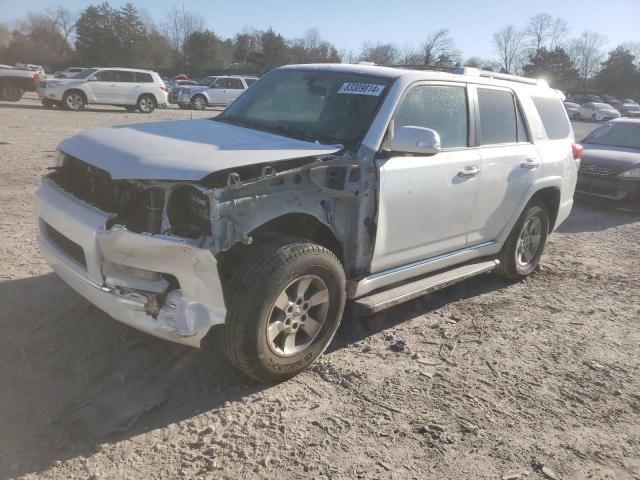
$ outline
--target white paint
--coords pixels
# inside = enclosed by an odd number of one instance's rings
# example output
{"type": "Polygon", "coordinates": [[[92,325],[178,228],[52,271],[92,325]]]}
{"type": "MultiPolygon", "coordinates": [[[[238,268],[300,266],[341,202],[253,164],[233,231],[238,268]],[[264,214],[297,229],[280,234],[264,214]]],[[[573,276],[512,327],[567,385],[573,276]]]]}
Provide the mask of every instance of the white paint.
{"type": "Polygon", "coordinates": [[[196,181],[209,174],[220,170],[310,156],[326,155],[339,151],[342,147],[338,145],[327,146],[236,126],[208,119],[147,123],[95,129],[77,135],[61,142],[58,147],[62,151],[110,173],[113,179],[164,180],[162,179],[196,181]]]}

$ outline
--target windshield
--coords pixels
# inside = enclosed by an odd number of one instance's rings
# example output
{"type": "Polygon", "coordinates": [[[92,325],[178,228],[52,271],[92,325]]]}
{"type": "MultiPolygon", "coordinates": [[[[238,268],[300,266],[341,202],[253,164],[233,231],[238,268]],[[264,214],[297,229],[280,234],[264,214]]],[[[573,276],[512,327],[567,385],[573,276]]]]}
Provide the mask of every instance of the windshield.
{"type": "Polygon", "coordinates": [[[82,79],[87,78],[91,75],[97,71],[97,69],[87,69],[76,73],[69,78],[79,79],[82,79]]]}
{"type": "Polygon", "coordinates": [[[587,144],[604,145],[628,148],[640,149],[640,124],[622,123],[607,123],[596,129],[581,142],[587,144]]]}
{"type": "Polygon", "coordinates": [[[276,70],[267,75],[249,89],[233,103],[216,120],[268,131],[281,135],[324,144],[341,144],[348,148],[356,145],[372,120],[391,83],[391,79],[343,72],[312,70],[276,70]]]}
{"type": "Polygon", "coordinates": [[[613,108],[609,105],[604,103],[593,103],[593,106],[599,109],[609,109],[613,108]]]}

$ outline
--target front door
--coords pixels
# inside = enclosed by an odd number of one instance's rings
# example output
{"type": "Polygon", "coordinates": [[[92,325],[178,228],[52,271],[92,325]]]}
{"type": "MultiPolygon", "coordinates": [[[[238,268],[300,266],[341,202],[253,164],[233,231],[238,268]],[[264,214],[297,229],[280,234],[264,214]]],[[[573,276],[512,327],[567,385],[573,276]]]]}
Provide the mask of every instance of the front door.
{"type": "Polygon", "coordinates": [[[90,94],[89,103],[117,103],[117,94],[116,90],[117,76],[115,70],[102,70],[93,75],[94,80],[89,81],[87,87],[90,94]]]}
{"type": "Polygon", "coordinates": [[[442,84],[425,83],[411,87],[401,101],[389,127],[392,131],[403,126],[417,126],[431,128],[440,134],[442,148],[440,152],[432,156],[387,154],[389,158],[379,158],[377,162],[380,185],[376,242],[371,271],[375,273],[464,248],[467,244],[467,238],[474,212],[478,194],[480,169],[480,155],[478,149],[470,148],[469,121],[469,104],[466,86],[458,83],[442,84]]]}

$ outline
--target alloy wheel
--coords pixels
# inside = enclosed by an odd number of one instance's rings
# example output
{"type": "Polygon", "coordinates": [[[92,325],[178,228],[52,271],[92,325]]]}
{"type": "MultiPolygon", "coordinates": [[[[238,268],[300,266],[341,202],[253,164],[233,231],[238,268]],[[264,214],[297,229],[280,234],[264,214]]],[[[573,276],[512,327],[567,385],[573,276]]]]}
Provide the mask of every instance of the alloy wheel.
{"type": "Polygon", "coordinates": [[[277,356],[288,357],[304,351],[318,336],[326,319],[329,305],[329,291],[324,281],[316,275],[304,275],[289,283],[279,294],[271,307],[266,330],[267,341],[270,348],[277,356]]]}
{"type": "Polygon", "coordinates": [[[516,248],[516,260],[520,266],[527,266],[534,260],[540,248],[542,235],[542,222],[537,216],[533,216],[525,223],[519,236],[516,248]]]}

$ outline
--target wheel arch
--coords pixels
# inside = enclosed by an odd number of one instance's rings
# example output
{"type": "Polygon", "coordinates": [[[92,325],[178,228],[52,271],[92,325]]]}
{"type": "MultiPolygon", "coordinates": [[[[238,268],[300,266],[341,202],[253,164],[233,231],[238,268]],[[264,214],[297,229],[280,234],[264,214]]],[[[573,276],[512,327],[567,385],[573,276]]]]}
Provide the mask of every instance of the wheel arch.
{"type": "Polygon", "coordinates": [[[233,269],[246,255],[249,249],[279,237],[300,237],[314,242],[326,248],[336,255],[340,262],[344,264],[342,243],[331,227],[312,214],[295,212],[281,215],[270,219],[253,228],[248,235],[252,238],[252,242],[249,246],[241,243],[234,244],[230,249],[220,253],[217,257],[222,275],[226,276],[232,273],[233,269]]]}
{"type": "Polygon", "coordinates": [[[210,100],[208,96],[205,92],[197,92],[190,97],[190,104],[196,97],[200,96],[204,98],[208,106],[210,104],[210,100]]]}
{"type": "Polygon", "coordinates": [[[536,191],[530,199],[528,203],[535,199],[542,201],[547,207],[549,218],[549,232],[553,231],[558,214],[561,196],[561,192],[559,187],[546,187],[536,191]]]}
{"type": "Polygon", "coordinates": [[[159,105],[158,100],[155,95],[151,92],[143,92],[137,97],[136,101],[136,105],[138,105],[140,101],[141,98],[145,96],[150,96],[153,98],[155,105],[156,109],[159,105]]]}
{"type": "Polygon", "coordinates": [[[87,94],[83,90],[78,88],[73,87],[64,91],[62,98],[64,99],[66,95],[70,94],[72,92],[77,92],[82,95],[82,96],[84,100],[85,104],[88,104],[88,98],[87,94]]]}

